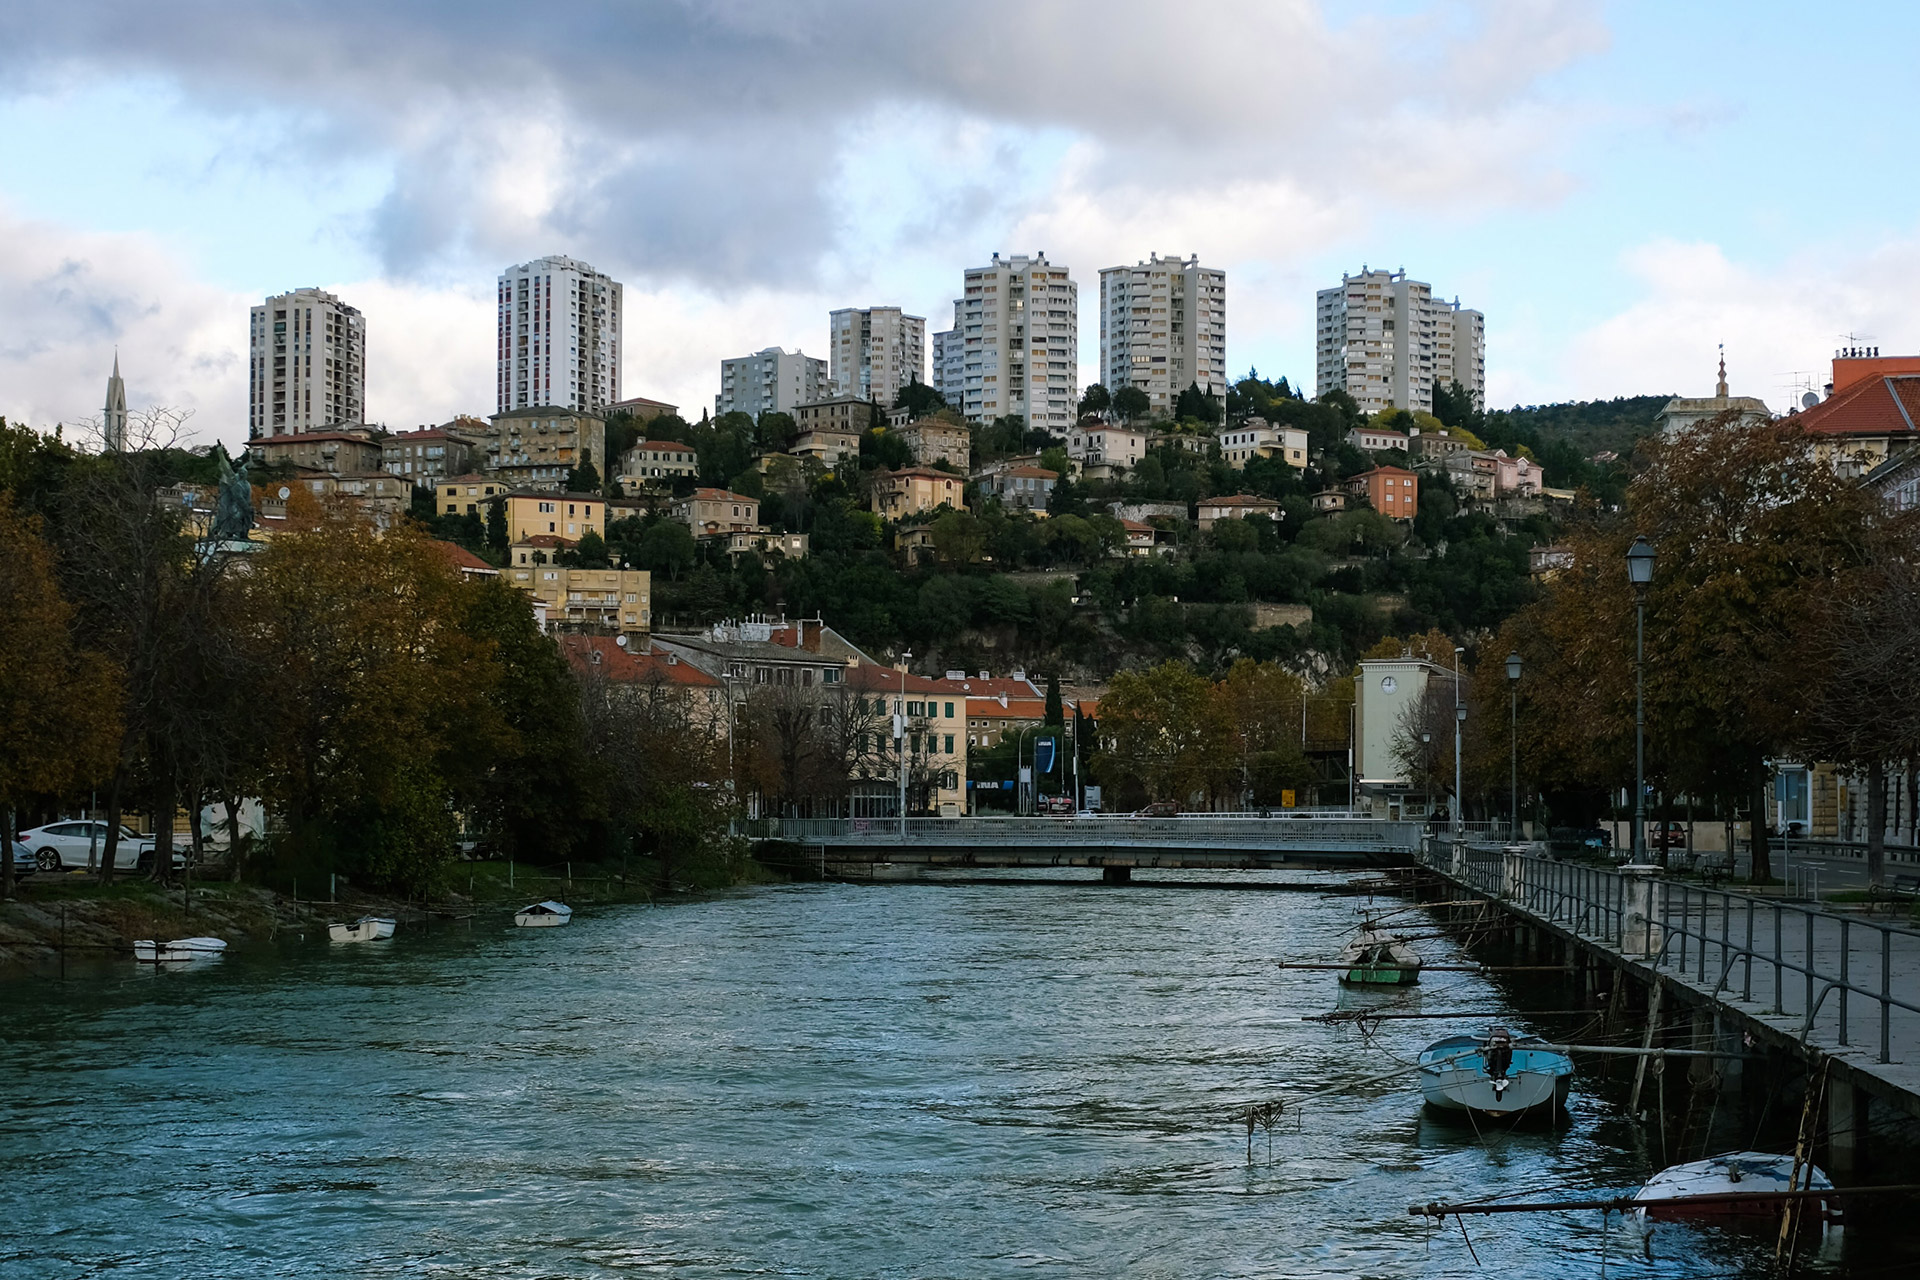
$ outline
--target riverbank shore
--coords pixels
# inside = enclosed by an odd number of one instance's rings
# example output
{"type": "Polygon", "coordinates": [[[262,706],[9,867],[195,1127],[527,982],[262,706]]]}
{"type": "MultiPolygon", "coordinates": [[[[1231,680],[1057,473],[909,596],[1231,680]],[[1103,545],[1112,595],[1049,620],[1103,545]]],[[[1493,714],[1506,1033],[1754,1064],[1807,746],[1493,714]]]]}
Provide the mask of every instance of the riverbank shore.
{"type": "Polygon", "coordinates": [[[73,958],[130,956],[133,940],[215,935],[230,942],[270,940],[287,932],[305,933],[370,913],[416,924],[429,917],[460,918],[479,910],[514,907],[550,898],[581,904],[649,901],[658,894],[657,883],[613,869],[587,865],[549,869],[502,862],[475,862],[448,868],[442,891],[411,898],[359,890],[342,882],[319,881],[328,894],[315,901],[309,879],[304,895],[296,895],[297,881],[286,889],[212,879],[162,885],[137,876],[103,884],[86,872],[32,877],[16,885],[14,901],[0,902],[0,978],[46,972],[64,953],[73,958]]]}

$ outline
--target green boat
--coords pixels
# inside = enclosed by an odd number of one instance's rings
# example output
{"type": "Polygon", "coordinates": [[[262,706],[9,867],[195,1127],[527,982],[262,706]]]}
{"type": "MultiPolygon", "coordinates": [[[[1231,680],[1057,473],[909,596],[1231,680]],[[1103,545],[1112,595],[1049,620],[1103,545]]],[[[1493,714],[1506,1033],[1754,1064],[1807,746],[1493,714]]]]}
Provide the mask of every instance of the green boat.
{"type": "Polygon", "coordinates": [[[1369,931],[1361,933],[1343,949],[1338,962],[1346,967],[1340,975],[1341,981],[1357,985],[1397,986],[1417,983],[1422,962],[1420,956],[1405,940],[1395,934],[1369,931]]]}

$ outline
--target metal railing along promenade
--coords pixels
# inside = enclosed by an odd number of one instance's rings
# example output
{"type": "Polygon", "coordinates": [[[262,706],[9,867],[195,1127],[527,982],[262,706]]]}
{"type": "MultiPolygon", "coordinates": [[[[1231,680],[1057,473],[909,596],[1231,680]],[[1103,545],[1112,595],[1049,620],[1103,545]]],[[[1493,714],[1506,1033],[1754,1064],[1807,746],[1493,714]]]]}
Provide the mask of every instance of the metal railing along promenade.
{"type": "Polygon", "coordinates": [[[938,818],[768,818],[748,823],[744,835],[847,848],[978,848],[984,850],[1030,847],[1050,848],[1177,849],[1262,852],[1299,850],[1412,856],[1417,853],[1421,829],[1418,823],[1376,819],[1343,811],[1316,811],[1281,814],[1197,814],[1172,817],[1094,816],[1002,816],[938,818]]]}
{"type": "Polygon", "coordinates": [[[1568,932],[1654,966],[1715,999],[1751,1007],[1747,1011],[1798,1020],[1798,1039],[1876,1046],[1879,1063],[1893,1062],[1896,1047],[1904,1050],[1903,1059],[1920,1058],[1920,930],[1800,904],[1660,877],[1657,868],[1611,868],[1545,858],[1534,854],[1429,841],[1421,859],[1455,880],[1568,932]]]}

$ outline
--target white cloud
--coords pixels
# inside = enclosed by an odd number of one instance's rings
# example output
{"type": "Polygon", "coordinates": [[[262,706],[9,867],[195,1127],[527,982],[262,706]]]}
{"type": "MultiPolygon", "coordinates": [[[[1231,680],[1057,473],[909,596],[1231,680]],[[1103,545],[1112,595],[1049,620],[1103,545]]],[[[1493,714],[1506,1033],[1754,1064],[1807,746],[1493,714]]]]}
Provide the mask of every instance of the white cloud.
{"type": "Polygon", "coordinates": [[[0,415],[41,428],[98,418],[117,346],[132,408],[163,406],[194,411],[188,432],[202,439],[244,436],[246,300],[198,279],[163,243],[147,235],[87,233],[20,219],[0,209],[0,315],[9,318],[0,331],[0,415]]]}
{"type": "Polygon", "coordinates": [[[1920,238],[1908,236],[1846,253],[1820,252],[1769,263],[1735,263],[1714,243],[1657,240],[1623,254],[1621,268],[1641,283],[1642,296],[1623,310],[1573,337],[1561,358],[1558,376],[1542,382],[1512,379],[1489,387],[1489,402],[1499,404],[1614,396],[1625,388],[1693,395],[1712,394],[1719,343],[1726,346],[1731,392],[1761,397],[1777,412],[1791,406],[1797,381],[1808,380],[1817,388],[1827,380],[1832,353],[1852,333],[1890,353],[1920,351],[1920,328],[1905,301],[1920,291],[1920,238]]]}

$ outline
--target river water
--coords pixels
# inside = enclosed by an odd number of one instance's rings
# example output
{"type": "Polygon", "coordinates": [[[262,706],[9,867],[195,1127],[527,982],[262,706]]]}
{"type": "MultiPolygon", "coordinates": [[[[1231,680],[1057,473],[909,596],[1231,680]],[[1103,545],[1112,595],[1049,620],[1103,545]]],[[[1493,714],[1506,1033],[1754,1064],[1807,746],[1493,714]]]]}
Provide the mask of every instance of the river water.
{"type": "MultiPolygon", "coordinates": [[[[1661,1227],[1649,1262],[1636,1235],[1594,1213],[1502,1217],[1429,1232],[1407,1204],[1558,1187],[1629,1188],[1651,1167],[1611,1088],[1578,1087],[1561,1131],[1484,1134],[1424,1117],[1412,1076],[1320,1095],[1256,1138],[1252,1162],[1236,1107],[1390,1071],[1440,1035],[1514,1017],[1511,1002],[1479,976],[1431,974],[1415,1004],[1472,1017],[1387,1023],[1371,1046],[1352,1029],[1299,1021],[1347,1002],[1331,973],[1275,969],[1276,958],[1329,959],[1352,930],[1359,900],[1316,893],[1045,885],[918,885],[764,888],[665,906],[584,910],[566,930],[514,930],[503,916],[353,947],[283,938],[183,972],[139,972],[130,960],[69,977],[0,983],[0,1277],[494,1277],[1599,1276],[1604,1238],[1610,1276],[1766,1275],[1771,1241],[1661,1227]]],[[[1857,1257],[1822,1273],[1868,1274],[1857,1257]]]]}

